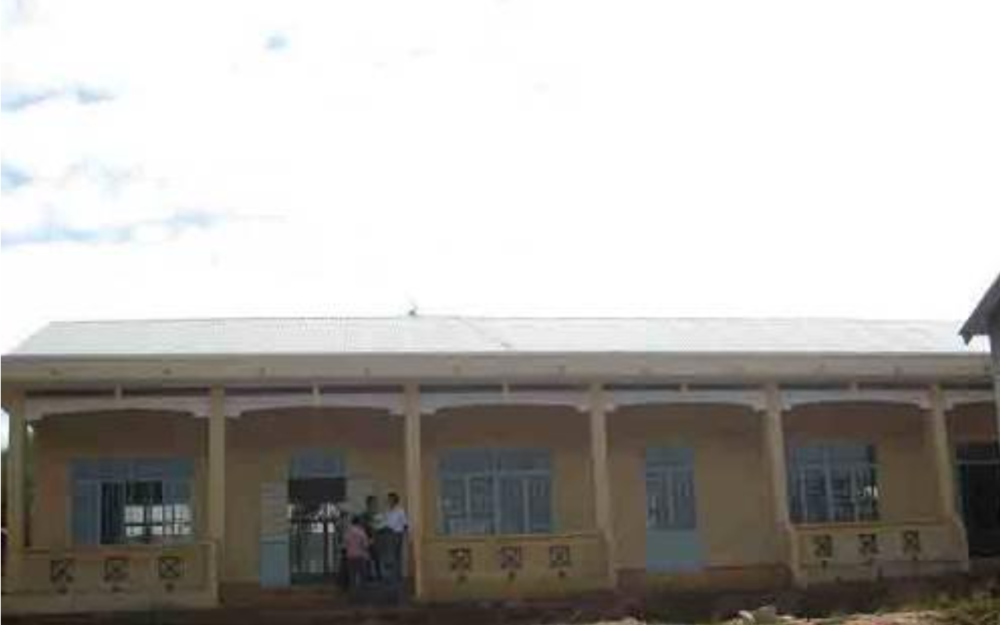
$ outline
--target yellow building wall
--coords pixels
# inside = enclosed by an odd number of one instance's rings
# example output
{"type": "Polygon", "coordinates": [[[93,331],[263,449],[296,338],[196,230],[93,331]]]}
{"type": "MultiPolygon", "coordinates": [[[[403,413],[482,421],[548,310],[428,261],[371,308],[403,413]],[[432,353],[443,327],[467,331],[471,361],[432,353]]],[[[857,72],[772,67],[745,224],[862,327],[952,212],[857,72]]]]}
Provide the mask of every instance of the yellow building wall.
{"type": "Polygon", "coordinates": [[[194,517],[196,534],[202,534],[205,526],[205,503],[207,422],[185,415],[147,411],[122,411],[102,414],[76,414],[65,416],[49,416],[33,425],[33,453],[34,489],[31,516],[31,542],[33,546],[60,548],[72,546],[70,465],[72,460],[90,458],[126,458],[183,456],[192,458],[194,466],[194,517]]]}
{"type": "Polygon", "coordinates": [[[259,580],[260,495],[262,483],[287,481],[292,457],[297,451],[312,448],[326,448],[343,452],[349,479],[370,479],[381,502],[387,492],[397,492],[405,500],[403,444],[403,421],[401,417],[389,415],[383,411],[363,409],[323,409],[301,408],[250,413],[229,421],[227,429],[227,494],[226,539],[222,582],[255,583],[259,580]]]}
{"type": "Polygon", "coordinates": [[[614,505],[614,525],[620,569],[643,570],[646,565],[646,538],[645,451],[649,447],[678,445],[693,448],[694,453],[697,524],[706,553],[706,566],[710,568],[748,567],[775,564],[778,559],[761,447],[760,417],[746,408],[722,406],[645,406],[620,409],[608,416],[611,482],[614,505]]]}

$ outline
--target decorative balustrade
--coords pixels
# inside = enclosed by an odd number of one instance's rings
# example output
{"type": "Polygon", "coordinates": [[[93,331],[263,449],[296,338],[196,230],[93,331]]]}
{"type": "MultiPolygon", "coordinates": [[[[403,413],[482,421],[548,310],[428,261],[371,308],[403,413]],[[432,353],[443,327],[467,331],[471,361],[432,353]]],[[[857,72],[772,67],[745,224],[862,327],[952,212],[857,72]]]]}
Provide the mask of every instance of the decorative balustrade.
{"type": "Polygon", "coordinates": [[[84,547],[68,549],[28,549],[25,553],[21,571],[16,584],[16,593],[25,598],[65,597],[68,602],[83,597],[100,597],[109,594],[132,597],[140,597],[152,603],[170,603],[173,595],[197,595],[214,596],[216,581],[214,544],[209,542],[184,544],[84,547]]]}
{"type": "Polygon", "coordinates": [[[799,546],[799,563],[808,581],[832,581],[878,577],[914,576],[962,566],[964,559],[965,547],[955,527],[943,523],[920,522],[916,523],[860,523],[809,525],[797,527],[795,531],[799,546]]]}
{"type": "Polygon", "coordinates": [[[464,595],[533,595],[556,594],[561,590],[575,590],[603,588],[607,583],[606,549],[601,536],[595,532],[539,535],[438,537],[425,542],[425,573],[431,594],[464,595]]]}

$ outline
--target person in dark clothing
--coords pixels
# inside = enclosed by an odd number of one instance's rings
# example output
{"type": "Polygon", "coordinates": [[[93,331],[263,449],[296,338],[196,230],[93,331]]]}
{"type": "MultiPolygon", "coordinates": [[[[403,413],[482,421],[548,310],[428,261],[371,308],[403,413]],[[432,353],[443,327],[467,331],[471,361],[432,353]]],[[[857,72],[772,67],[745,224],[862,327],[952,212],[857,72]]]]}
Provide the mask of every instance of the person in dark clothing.
{"type": "Polygon", "coordinates": [[[380,522],[380,515],[378,511],[378,497],[371,495],[366,498],[365,505],[365,510],[361,516],[362,525],[369,540],[370,559],[369,560],[369,578],[372,580],[378,580],[382,579],[382,574],[379,557],[379,553],[376,536],[377,528],[380,522]]]}

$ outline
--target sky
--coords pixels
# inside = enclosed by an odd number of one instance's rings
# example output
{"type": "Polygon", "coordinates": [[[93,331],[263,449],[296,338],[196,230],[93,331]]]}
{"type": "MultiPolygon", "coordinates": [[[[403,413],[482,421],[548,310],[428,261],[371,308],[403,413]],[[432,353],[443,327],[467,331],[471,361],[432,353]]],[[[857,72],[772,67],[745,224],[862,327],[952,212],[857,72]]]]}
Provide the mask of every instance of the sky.
{"type": "Polygon", "coordinates": [[[334,2],[2,0],[0,146],[2,181],[0,348],[5,353],[49,320],[60,319],[297,315],[397,315],[416,307],[420,314],[690,316],[813,316],[964,319],[1000,267],[1000,2],[943,1],[760,2],[631,0],[345,0],[334,2]]]}

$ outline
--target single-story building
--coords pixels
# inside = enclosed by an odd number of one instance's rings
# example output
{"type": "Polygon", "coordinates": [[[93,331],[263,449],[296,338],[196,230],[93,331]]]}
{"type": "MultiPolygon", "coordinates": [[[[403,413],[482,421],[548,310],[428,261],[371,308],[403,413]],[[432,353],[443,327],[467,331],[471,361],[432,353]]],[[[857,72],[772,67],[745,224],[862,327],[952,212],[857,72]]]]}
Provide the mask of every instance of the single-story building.
{"type": "Polygon", "coordinates": [[[910,321],[702,319],[547,319],[420,317],[316,319],[312,318],[81,322],[51,323],[3,359],[3,406],[10,418],[9,514],[10,552],[3,581],[4,605],[11,612],[213,605],[228,594],[327,582],[340,571],[343,518],[374,495],[398,492],[409,515],[408,578],[416,601],[545,596],[624,587],[769,588],[963,572],[1000,555],[1000,455],[989,355],[980,344],[965,345],[951,323],[910,321]]]}

